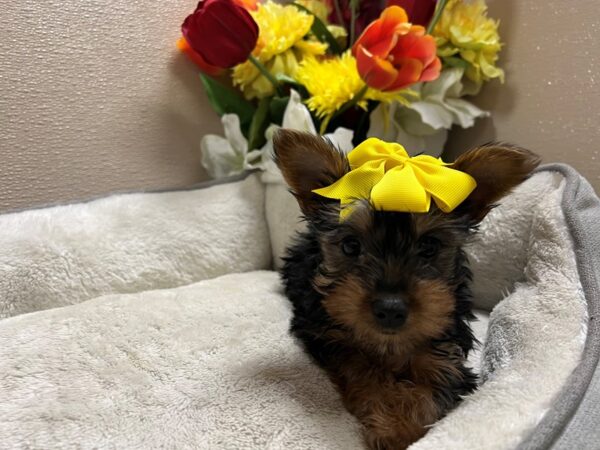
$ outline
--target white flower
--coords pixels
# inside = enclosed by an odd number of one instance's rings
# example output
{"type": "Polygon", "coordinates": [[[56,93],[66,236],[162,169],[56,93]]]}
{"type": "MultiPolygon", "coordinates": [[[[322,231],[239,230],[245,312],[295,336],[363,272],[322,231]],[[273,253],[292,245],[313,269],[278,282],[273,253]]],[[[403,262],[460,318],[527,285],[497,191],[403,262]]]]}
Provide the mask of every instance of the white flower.
{"type": "MultiPolygon", "coordinates": [[[[306,106],[302,103],[300,95],[296,91],[290,90],[290,98],[283,115],[282,126],[273,124],[268,127],[265,133],[266,143],[262,149],[250,152],[248,159],[250,161],[258,160],[255,165],[263,170],[262,181],[265,183],[284,183],[282,175],[279,169],[273,161],[273,148],[272,139],[274,132],[280,128],[287,128],[306,132],[317,135],[317,132],[309,111],[306,106]]],[[[328,139],[341,150],[347,153],[353,148],[352,140],[353,138],[353,131],[339,126],[334,133],[326,134],[324,137],[328,139]]]]}
{"type": "Polygon", "coordinates": [[[440,155],[447,137],[447,132],[454,124],[466,128],[473,126],[475,119],[490,115],[467,101],[460,98],[463,94],[463,88],[461,80],[464,70],[460,68],[451,68],[443,70],[439,78],[431,82],[422,84],[420,88],[420,99],[407,106],[403,106],[397,103],[387,106],[381,103],[370,115],[371,125],[367,134],[384,140],[399,142],[412,154],[424,153],[436,156],[440,155]]]}
{"type": "MultiPolygon", "coordinates": [[[[266,143],[262,149],[248,150],[248,142],[241,132],[239,117],[235,114],[226,114],[222,116],[225,137],[214,135],[207,135],[202,138],[201,145],[202,156],[201,160],[202,164],[213,178],[220,178],[235,175],[247,170],[259,168],[264,171],[262,178],[264,183],[284,183],[283,178],[273,159],[273,153],[272,138],[275,131],[281,127],[317,134],[312,118],[306,106],[302,103],[300,95],[296,91],[291,90],[289,100],[283,115],[282,125],[271,124],[265,132],[266,143]]],[[[353,131],[340,127],[333,133],[324,136],[344,152],[349,152],[353,147],[352,143],[353,131]]]]}
{"type": "Polygon", "coordinates": [[[239,117],[235,114],[224,114],[221,119],[224,129],[225,137],[210,134],[203,137],[201,141],[201,149],[202,153],[201,162],[212,178],[221,178],[238,174],[245,170],[253,168],[248,162],[248,143],[241,131],[239,117]]]}
{"type": "Polygon", "coordinates": [[[282,123],[281,127],[307,132],[314,134],[316,134],[316,129],[309,111],[307,107],[302,102],[299,93],[294,90],[291,90],[289,100],[283,115],[282,123]]]}

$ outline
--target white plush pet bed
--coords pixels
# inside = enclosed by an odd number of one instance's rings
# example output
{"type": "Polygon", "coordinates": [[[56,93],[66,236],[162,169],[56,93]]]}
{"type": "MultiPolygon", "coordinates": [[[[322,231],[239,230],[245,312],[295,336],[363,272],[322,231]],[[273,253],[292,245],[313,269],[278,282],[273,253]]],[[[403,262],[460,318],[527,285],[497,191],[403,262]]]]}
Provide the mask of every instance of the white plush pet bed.
{"type": "MultiPolygon", "coordinates": [[[[282,293],[277,273],[269,270],[289,230],[271,202],[265,214],[265,188],[256,174],[224,184],[189,191],[119,195],[86,203],[8,214],[0,217],[0,448],[168,448],[363,449],[359,424],[345,410],[333,386],[288,334],[290,307],[282,293]]],[[[483,346],[472,362],[481,373],[482,386],[411,448],[418,449],[478,449],[599,448],[600,373],[595,372],[600,351],[597,318],[599,307],[600,205],[589,184],[567,166],[545,166],[486,217],[478,239],[469,250],[475,277],[474,290],[481,321],[474,324],[483,346]]],[[[270,195],[291,202],[291,197],[270,195]]]]}

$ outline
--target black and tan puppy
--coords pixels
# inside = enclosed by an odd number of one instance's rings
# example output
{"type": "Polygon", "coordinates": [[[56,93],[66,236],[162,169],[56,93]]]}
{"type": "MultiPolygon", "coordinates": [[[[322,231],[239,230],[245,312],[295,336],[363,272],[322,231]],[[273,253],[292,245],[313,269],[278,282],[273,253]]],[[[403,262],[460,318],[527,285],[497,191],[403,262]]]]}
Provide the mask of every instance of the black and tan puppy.
{"type": "Polygon", "coordinates": [[[471,150],[460,157],[451,167],[470,174],[478,184],[467,199],[451,213],[444,213],[432,205],[428,213],[405,213],[378,211],[366,200],[358,200],[347,219],[340,220],[339,203],[312,193],[314,189],[330,185],[350,170],[347,158],[321,137],[282,129],[274,138],[276,161],[299,204],[308,224],[308,230],[300,234],[288,251],[282,274],[286,293],[293,305],[294,313],[291,329],[317,363],[324,368],[338,388],[349,411],[363,423],[368,446],[375,449],[403,449],[424,435],[428,426],[440,419],[476,387],[476,377],[464,363],[475,341],[468,321],[472,320],[470,284],[471,274],[463,247],[476,230],[479,223],[500,198],[528,177],[540,160],[526,150],[500,144],[491,144],[471,150]]]}

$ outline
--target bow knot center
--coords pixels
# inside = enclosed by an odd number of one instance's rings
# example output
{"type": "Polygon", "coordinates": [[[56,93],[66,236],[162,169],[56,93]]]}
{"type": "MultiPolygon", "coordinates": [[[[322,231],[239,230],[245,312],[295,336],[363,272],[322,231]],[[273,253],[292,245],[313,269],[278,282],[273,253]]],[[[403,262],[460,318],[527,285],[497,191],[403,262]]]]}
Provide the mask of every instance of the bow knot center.
{"type": "Polygon", "coordinates": [[[401,169],[410,162],[409,158],[399,154],[395,153],[389,155],[385,160],[385,167],[386,171],[390,170],[393,168],[397,167],[401,169]]]}

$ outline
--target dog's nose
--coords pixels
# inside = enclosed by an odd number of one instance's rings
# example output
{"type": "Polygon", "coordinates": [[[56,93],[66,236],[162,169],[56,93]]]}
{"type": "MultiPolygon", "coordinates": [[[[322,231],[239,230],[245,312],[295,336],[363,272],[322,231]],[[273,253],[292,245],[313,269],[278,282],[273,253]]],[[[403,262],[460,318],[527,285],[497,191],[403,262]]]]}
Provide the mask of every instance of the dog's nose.
{"type": "Polygon", "coordinates": [[[389,329],[398,329],[405,323],[408,313],[408,309],[406,303],[402,298],[395,296],[386,296],[376,299],[372,304],[372,311],[376,321],[381,327],[389,329]]]}

